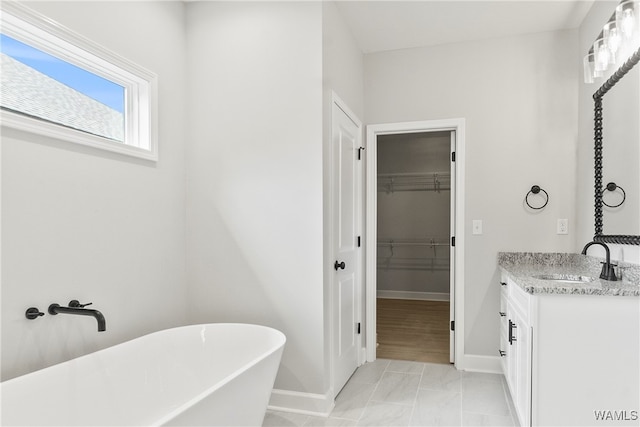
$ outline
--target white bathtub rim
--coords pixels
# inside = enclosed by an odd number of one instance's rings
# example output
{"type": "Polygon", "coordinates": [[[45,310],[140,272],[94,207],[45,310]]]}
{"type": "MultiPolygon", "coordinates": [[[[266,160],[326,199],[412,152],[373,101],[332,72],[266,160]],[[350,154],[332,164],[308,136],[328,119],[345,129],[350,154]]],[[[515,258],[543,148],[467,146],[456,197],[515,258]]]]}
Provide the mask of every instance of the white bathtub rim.
{"type": "Polygon", "coordinates": [[[276,332],[279,338],[282,338],[282,343],[276,347],[263,354],[249,363],[242,366],[242,369],[238,369],[229,375],[181,405],[175,408],[166,415],[151,424],[153,426],[162,426],[190,408],[215,391],[239,376],[244,372],[272,355],[283,348],[286,342],[286,336],[279,330],[269,327],[261,325],[238,323],[215,323],[213,324],[207,324],[187,325],[190,326],[223,325],[239,325],[257,327],[267,329],[276,332]]]}
{"type": "Polygon", "coordinates": [[[244,372],[279,351],[282,351],[286,341],[286,336],[280,331],[274,328],[262,325],[245,323],[202,323],[179,326],[160,330],[136,337],[118,344],[101,349],[64,361],[0,382],[0,394],[5,386],[15,381],[19,381],[25,376],[37,375],[48,369],[56,369],[58,366],[92,357],[95,354],[106,350],[115,351],[119,347],[124,346],[133,341],[146,337],[180,329],[196,329],[208,326],[237,326],[268,330],[275,336],[277,344],[272,344],[271,347],[262,354],[204,390],[181,404],[177,406],[158,419],[149,424],[153,426],[161,425],[167,423],[199,402],[204,398],[230,382],[239,376],[244,372]]]}
{"type": "MultiPolygon", "coordinates": [[[[25,376],[36,374],[47,369],[53,368],[62,364],[87,358],[98,352],[114,349],[127,344],[132,341],[153,335],[178,329],[194,328],[211,325],[216,325],[245,326],[269,329],[276,332],[281,335],[284,341],[282,345],[286,344],[286,336],[280,331],[271,327],[257,324],[241,323],[203,323],[199,324],[192,324],[168,328],[144,334],[113,345],[92,351],[88,353],[46,366],[0,382],[0,385],[4,386],[4,385],[19,379],[25,376]]],[[[269,354],[274,353],[271,350],[269,354]]]]}

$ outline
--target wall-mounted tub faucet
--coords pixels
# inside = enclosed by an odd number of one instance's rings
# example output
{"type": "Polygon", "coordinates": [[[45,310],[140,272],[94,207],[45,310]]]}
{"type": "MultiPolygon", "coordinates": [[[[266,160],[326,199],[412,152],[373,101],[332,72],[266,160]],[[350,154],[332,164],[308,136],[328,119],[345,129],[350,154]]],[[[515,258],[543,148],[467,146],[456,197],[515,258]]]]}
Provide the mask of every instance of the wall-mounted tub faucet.
{"type": "Polygon", "coordinates": [[[60,314],[60,313],[77,315],[92,316],[97,320],[99,332],[106,330],[106,322],[104,317],[101,312],[97,310],[86,309],[84,307],[93,303],[80,304],[78,300],[73,300],[69,302],[69,306],[67,307],[59,306],[61,305],[55,303],[50,305],[48,309],[49,314],[54,315],[60,314]]]}
{"type": "Polygon", "coordinates": [[[600,277],[602,279],[610,281],[616,281],[618,280],[615,273],[614,265],[611,264],[610,259],[610,251],[608,247],[605,243],[593,241],[586,244],[582,251],[582,255],[586,255],[587,249],[594,244],[603,246],[605,250],[606,255],[606,259],[603,265],[600,277]]]}

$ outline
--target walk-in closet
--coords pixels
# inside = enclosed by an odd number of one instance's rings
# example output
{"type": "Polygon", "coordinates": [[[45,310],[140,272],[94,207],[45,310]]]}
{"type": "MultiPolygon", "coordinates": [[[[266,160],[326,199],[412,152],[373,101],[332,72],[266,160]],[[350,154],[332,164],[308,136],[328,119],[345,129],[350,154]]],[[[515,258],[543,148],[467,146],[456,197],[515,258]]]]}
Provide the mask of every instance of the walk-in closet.
{"type": "Polygon", "coordinates": [[[451,132],[426,132],[378,136],[377,144],[377,356],[383,358],[441,363],[449,363],[450,265],[451,175],[451,132]]]}

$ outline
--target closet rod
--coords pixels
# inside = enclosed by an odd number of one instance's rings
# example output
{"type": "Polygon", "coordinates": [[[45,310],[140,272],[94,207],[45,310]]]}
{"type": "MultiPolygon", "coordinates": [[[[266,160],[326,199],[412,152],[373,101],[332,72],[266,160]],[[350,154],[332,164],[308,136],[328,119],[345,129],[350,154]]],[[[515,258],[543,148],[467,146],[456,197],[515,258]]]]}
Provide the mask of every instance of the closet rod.
{"type": "Polygon", "coordinates": [[[379,177],[385,177],[383,178],[390,177],[431,177],[435,175],[441,177],[450,177],[450,172],[422,172],[418,173],[380,173],[376,175],[379,177]]]}
{"type": "Polygon", "coordinates": [[[377,268],[380,269],[403,270],[445,270],[450,268],[450,264],[448,259],[427,258],[378,258],[377,263],[377,268]]]}
{"type": "Polygon", "coordinates": [[[435,173],[419,174],[412,173],[406,174],[378,174],[377,179],[377,191],[391,193],[398,191],[447,191],[451,189],[451,182],[450,173],[446,173],[434,172],[435,173]]]}
{"type": "Polygon", "coordinates": [[[434,262],[449,265],[449,258],[427,257],[388,257],[380,256],[377,260],[378,263],[387,263],[391,261],[394,262],[411,262],[415,261],[417,263],[424,263],[433,264],[434,262]]]}
{"type": "Polygon", "coordinates": [[[378,242],[377,245],[381,247],[393,245],[391,246],[424,246],[428,247],[437,246],[450,246],[449,243],[431,243],[425,242],[427,243],[409,242],[397,242],[391,241],[393,242],[378,242]]]}
{"type": "Polygon", "coordinates": [[[379,238],[377,242],[377,246],[387,246],[391,245],[398,246],[449,246],[450,244],[448,238],[444,238],[438,237],[440,238],[409,239],[395,238],[379,238]]]}
{"type": "Polygon", "coordinates": [[[441,266],[443,267],[420,266],[415,266],[378,266],[377,269],[392,270],[409,270],[430,271],[446,271],[450,267],[441,266]]]}

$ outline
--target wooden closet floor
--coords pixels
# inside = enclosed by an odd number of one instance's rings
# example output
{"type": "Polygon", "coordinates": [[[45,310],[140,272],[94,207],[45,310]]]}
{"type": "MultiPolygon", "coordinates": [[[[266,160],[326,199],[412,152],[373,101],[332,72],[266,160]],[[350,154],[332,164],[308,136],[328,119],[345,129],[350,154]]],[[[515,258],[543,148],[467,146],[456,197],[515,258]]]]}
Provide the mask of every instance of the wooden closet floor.
{"type": "Polygon", "coordinates": [[[449,364],[449,301],[432,301],[389,299],[377,298],[377,358],[449,364]]]}

